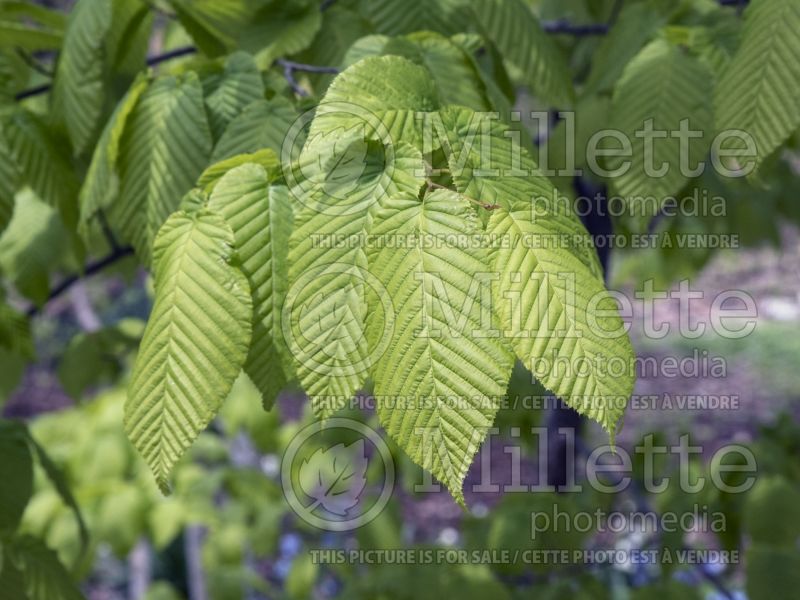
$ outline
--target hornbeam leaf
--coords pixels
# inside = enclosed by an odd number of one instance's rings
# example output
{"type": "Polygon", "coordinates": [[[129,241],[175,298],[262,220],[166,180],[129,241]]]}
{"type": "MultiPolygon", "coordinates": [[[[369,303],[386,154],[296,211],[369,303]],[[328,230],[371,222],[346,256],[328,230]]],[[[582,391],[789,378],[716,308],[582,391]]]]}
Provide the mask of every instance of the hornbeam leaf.
{"type": "Polygon", "coordinates": [[[159,232],[154,245],[153,257],[155,286],[155,300],[131,377],[125,409],[126,432],[153,472],[162,491],[167,492],[169,471],[203,428],[207,426],[228,394],[245,361],[251,337],[252,302],[247,279],[235,265],[234,234],[221,216],[205,208],[189,214],[178,211],[168,219],[159,232]]]}
{"type": "Polygon", "coordinates": [[[379,33],[394,35],[406,34],[419,31],[432,31],[448,34],[452,34],[466,30],[471,24],[471,17],[468,0],[372,0],[365,5],[367,16],[379,33]]]}
{"type": "Polygon", "coordinates": [[[55,120],[66,127],[75,154],[79,155],[88,149],[98,132],[105,103],[106,46],[105,39],[111,27],[112,13],[112,0],[79,0],[71,12],[62,49],[60,53],[53,86],[52,105],[55,120]]]}
{"type": "Polygon", "coordinates": [[[484,93],[484,83],[481,79],[479,71],[469,55],[458,45],[446,37],[427,31],[399,38],[376,35],[366,36],[351,46],[345,58],[345,64],[352,64],[368,56],[393,55],[401,56],[427,68],[435,82],[438,95],[442,104],[456,104],[478,110],[487,110],[491,108],[484,93]]]}
{"type": "Polygon", "coordinates": [[[310,397],[316,414],[326,417],[342,407],[365,381],[371,358],[364,331],[367,311],[367,297],[371,287],[367,271],[367,259],[360,240],[369,233],[372,210],[381,198],[403,192],[416,195],[423,183],[421,173],[424,167],[419,152],[404,143],[394,147],[390,156],[385,155],[385,147],[357,136],[347,138],[333,132],[335,139],[326,144],[318,143],[301,154],[297,177],[289,191],[297,206],[289,253],[291,285],[284,308],[282,324],[284,337],[295,362],[298,379],[310,397]]]}
{"type": "Polygon", "coordinates": [[[82,234],[86,236],[89,220],[100,210],[106,209],[119,192],[118,162],[120,147],[120,141],[125,130],[128,118],[150,83],[149,77],[140,74],[120,102],[106,125],[95,149],[79,198],[80,217],[79,224],[82,234]]]}
{"type": "Polygon", "coordinates": [[[231,120],[215,147],[212,158],[212,162],[217,162],[244,153],[254,153],[262,149],[268,148],[279,154],[287,133],[297,118],[297,112],[289,100],[278,96],[268,100],[257,100],[249,105],[237,116],[231,120]]]}
{"type": "Polygon", "coordinates": [[[211,153],[212,141],[204,107],[201,86],[196,74],[190,72],[181,77],[167,76],[155,81],[142,94],[129,117],[120,141],[119,153],[120,191],[119,198],[111,205],[108,216],[111,224],[132,245],[145,264],[149,263],[151,246],[156,233],[165,220],[178,206],[182,197],[190,190],[207,164],[211,153]]]}
{"type": "Polygon", "coordinates": [[[481,128],[470,111],[455,108],[442,114],[443,125],[454,134],[450,142],[450,167],[458,191],[490,207],[486,232],[502,241],[494,247],[491,270],[500,277],[493,289],[495,310],[499,315],[503,333],[519,358],[530,368],[542,384],[578,411],[596,420],[612,433],[633,388],[632,362],[634,355],[614,301],[603,285],[602,272],[591,239],[572,208],[539,171],[524,149],[516,147],[493,126],[481,128]],[[466,155],[462,156],[468,133],[474,126],[485,134],[475,134],[466,155]],[[619,372],[610,373],[610,364],[619,372]]]}
{"type": "Polygon", "coordinates": [[[766,158],[800,126],[800,37],[796,34],[800,28],[800,4],[791,0],[753,0],[744,12],[744,23],[740,47],[722,75],[716,88],[715,101],[718,131],[741,130],[754,137],[757,151],[756,161],[758,165],[766,158]]]}
{"type": "Polygon", "coordinates": [[[200,188],[207,194],[211,193],[220,179],[230,171],[239,166],[246,164],[255,164],[259,165],[265,169],[267,173],[269,182],[271,182],[279,177],[282,171],[281,166],[275,151],[268,149],[263,149],[250,154],[239,154],[213,164],[208,167],[201,175],[198,180],[197,185],[200,188]]]}
{"type": "Polygon", "coordinates": [[[493,421],[513,366],[513,355],[502,338],[491,311],[490,278],[480,279],[489,272],[490,249],[472,242],[481,229],[472,204],[465,197],[448,190],[435,190],[420,201],[416,195],[396,196],[382,202],[370,232],[375,239],[401,239],[404,244],[375,245],[379,249],[369,252],[369,270],[384,286],[393,306],[393,327],[386,328],[386,316],[378,310],[370,310],[366,328],[373,348],[388,334],[386,348],[372,369],[378,415],[387,432],[416,462],[446,484],[456,500],[463,505],[462,483],[468,468],[493,421]]]}
{"type": "Polygon", "coordinates": [[[405,141],[414,145],[421,139],[421,122],[417,119],[418,113],[435,110],[440,106],[436,85],[427,69],[399,56],[367,57],[344,71],[334,80],[317,109],[316,115],[311,125],[306,146],[314,145],[318,137],[327,135],[336,130],[349,130],[358,125],[367,129],[367,133],[387,144],[405,141]]]}
{"type": "Polygon", "coordinates": [[[233,231],[242,269],[248,279],[254,307],[252,340],[244,369],[261,393],[265,407],[270,408],[288,380],[282,365],[283,358],[278,348],[282,346],[281,311],[287,288],[289,238],[292,225],[292,209],[287,188],[283,186],[270,186],[268,173],[261,165],[245,164],[230,171],[218,181],[207,205],[223,216],[233,231]]]}
{"type": "Polygon", "coordinates": [[[204,84],[205,103],[209,113],[210,126],[214,139],[219,139],[230,122],[242,112],[246,106],[264,97],[264,85],[259,71],[252,57],[246,53],[238,52],[231,55],[226,59],[223,72],[217,75],[211,76],[204,84]]]}
{"type": "Polygon", "coordinates": [[[528,239],[553,239],[560,228],[557,217],[534,217],[530,200],[513,201],[510,208],[498,208],[490,217],[488,232],[508,239],[508,245],[502,245],[495,251],[494,270],[500,277],[494,300],[499,309],[503,329],[519,358],[526,363],[540,382],[574,409],[598,422],[613,435],[632,391],[634,381],[632,348],[619,316],[616,303],[598,279],[580,259],[564,248],[528,248],[528,239]],[[612,370],[614,364],[619,372],[612,370]]]}

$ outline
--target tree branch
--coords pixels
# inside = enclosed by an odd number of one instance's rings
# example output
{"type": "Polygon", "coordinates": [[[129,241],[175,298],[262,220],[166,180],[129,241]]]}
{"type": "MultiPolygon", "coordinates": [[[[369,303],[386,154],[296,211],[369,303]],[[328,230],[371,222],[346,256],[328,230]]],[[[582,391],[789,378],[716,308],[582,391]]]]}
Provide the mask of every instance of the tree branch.
{"type": "MultiPolygon", "coordinates": [[[[157,55],[147,58],[146,63],[147,66],[154,66],[167,61],[196,53],[197,49],[192,46],[185,46],[157,55]]],[[[15,95],[15,100],[20,101],[35,96],[49,92],[51,88],[51,84],[45,84],[20,92],[15,95]]]]}
{"type": "Polygon", "coordinates": [[[336,74],[341,71],[337,67],[313,65],[300,63],[280,58],[275,60],[275,64],[283,67],[284,75],[289,85],[296,94],[303,97],[308,96],[308,92],[298,83],[294,76],[295,71],[299,71],[324,74],[336,74]]]}
{"type": "Polygon", "coordinates": [[[572,35],[578,37],[597,35],[605,35],[609,29],[609,25],[604,23],[595,24],[575,25],[565,20],[545,22],[541,25],[546,33],[572,35]]]}
{"type": "Polygon", "coordinates": [[[29,318],[38,315],[41,311],[44,305],[63,294],[79,281],[98,273],[116,262],[133,254],[133,248],[129,247],[121,247],[113,251],[105,257],[87,265],[82,273],[73,275],[66,278],[61,283],[51,290],[46,301],[42,307],[36,306],[29,308],[26,314],[29,318]]]}

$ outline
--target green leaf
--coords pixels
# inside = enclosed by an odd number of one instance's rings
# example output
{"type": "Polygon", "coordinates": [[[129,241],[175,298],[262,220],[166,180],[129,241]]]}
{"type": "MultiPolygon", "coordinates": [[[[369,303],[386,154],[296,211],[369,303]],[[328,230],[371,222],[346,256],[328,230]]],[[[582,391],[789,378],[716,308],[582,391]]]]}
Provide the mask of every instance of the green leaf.
{"type": "Polygon", "coordinates": [[[377,32],[389,35],[398,35],[421,31],[433,31],[445,34],[452,34],[469,29],[472,21],[468,0],[371,0],[365,4],[367,18],[373,23],[377,32]]]}
{"type": "Polygon", "coordinates": [[[259,165],[265,169],[270,183],[281,175],[281,165],[275,152],[271,149],[263,149],[250,154],[239,154],[213,164],[204,171],[199,178],[197,184],[205,193],[210,194],[223,176],[230,171],[239,166],[250,163],[259,165]]]}
{"type": "Polygon", "coordinates": [[[114,79],[114,83],[119,82],[127,86],[141,71],[143,65],[146,61],[154,18],[154,12],[149,5],[141,0],[112,0],[112,16],[111,27],[106,37],[106,45],[107,63],[110,67],[110,74],[114,79]]]}
{"type": "Polygon", "coordinates": [[[245,0],[169,0],[181,23],[203,53],[209,56],[218,56],[235,47],[236,40],[235,35],[236,30],[240,30],[254,17],[254,4],[245,0]]]}
{"type": "Polygon", "coordinates": [[[557,44],[544,31],[528,6],[521,0],[471,0],[478,24],[485,34],[497,47],[505,59],[521,71],[525,82],[536,96],[548,101],[551,105],[560,106],[571,104],[574,94],[570,77],[571,72],[557,44]]]}
{"type": "Polygon", "coordinates": [[[191,214],[179,212],[171,216],[160,230],[154,245],[153,257],[155,286],[155,300],[131,377],[125,411],[125,431],[153,472],[162,491],[168,491],[168,477],[173,466],[203,428],[207,426],[228,394],[246,359],[251,336],[252,303],[246,277],[235,265],[234,235],[221,216],[209,210],[199,210],[191,214]]]}
{"type": "Polygon", "coordinates": [[[53,135],[49,128],[37,115],[18,106],[9,113],[4,115],[0,124],[19,172],[20,182],[29,185],[40,199],[58,210],[65,225],[71,230],[77,224],[78,214],[77,198],[79,185],[68,155],[64,153],[62,141],[53,135]]]}
{"type": "Polygon", "coordinates": [[[436,83],[438,95],[442,104],[458,104],[477,110],[488,110],[492,108],[484,94],[484,85],[474,63],[462,48],[443,36],[429,32],[423,32],[400,38],[392,38],[374,35],[365,37],[351,47],[345,59],[345,64],[351,64],[367,56],[374,55],[395,55],[402,56],[427,68],[436,83]]]}
{"type": "Polygon", "coordinates": [[[33,483],[33,465],[25,427],[19,423],[2,420],[0,424],[0,453],[3,457],[0,467],[0,476],[4,484],[0,487],[0,534],[6,535],[16,531],[32,493],[33,483]]]}
{"type": "Polygon", "coordinates": [[[753,0],[744,11],[744,24],[740,47],[721,76],[716,89],[715,102],[718,131],[740,130],[752,135],[757,148],[756,165],[760,164],[800,126],[800,104],[796,101],[800,94],[800,40],[797,35],[800,24],[800,5],[790,0],[753,0]]]}
{"type": "Polygon", "coordinates": [[[30,536],[25,535],[5,540],[2,545],[3,565],[0,577],[1,597],[16,600],[83,600],[84,596],[80,592],[65,568],[59,561],[57,555],[40,541],[30,536]]]}
{"type": "Polygon", "coordinates": [[[397,196],[382,201],[370,233],[378,239],[402,239],[409,243],[397,246],[390,244],[369,254],[369,270],[383,285],[393,305],[393,327],[387,326],[386,317],[376,306],[370,309],[367,321],[367,335],[373,349],[386,339],[386,348],[372,369],[379,418],[389,434],[413,460],[446,484],[457,501],[463,505],[462,483],[471,462],[492,423],[513,366],[513,357],[504,340],[488,331],[497,328],[483,317],[492,309],[481,301],[479,274],[488,271],[489,249],[472,243],[472,238],[481,228],[469,201],[455,192],[436,189],[421,201],[415,196],[397,196]],[[436,243],[449,237],[461,241],[436,243]]]}
{"type": "Polygon", "coordinates": [[[123,323],[94,332],[77,334],[70,342],[63,354],[57,369],[59,380],[66,393],[76,400],[81,400],[86,390],[106,382],[114,382],[124,371],[126,354],[138,344],[141,334],[134,323],[123,323]]]}
{"type": "Polygon", "coordinates": [[[624,162],[631,162],[630,169],[612,178],[614,189],[632,204],[642,202],[647,215],[653,215],[653,203],[645,200],[653,197],[659,205],[664,198],[678,194],[692,176],[685,169],[697,169],[699,163],[706,160],[713,133],[713,115],[711,110],[713,77],[707,66],[661,38],[650,43],[629,63],[614,90],[610,118],[612,128],[621,131],[631,143],[632,157],[614,156],[608,159],[608,170],[620,169],[624,162]],[[688,138],[688,151],[680,149],[683,141],[671,135],[680,131],[682,120],[688,120],[688,129],[700,132],[700,136],[688,138]],[[655,132],[664,132],[664,137],[652,139],[652,154],[648,151],[645,138],[635,133],[642,130],[649,120],[655,132]],[[664,164],[668,169],[663,175],[651,169],[661,170],[664,164]],[[681,156],[688,162],[685,166],[681,164],[681,156]]]}
{"type": "Polygon", "coordinates": [[[628,63],[653,36],[659,27],[663,24],[664,18],[649,5],[645,3],[627,4],[620,13],[618,19],[609,32],[600,42],[593,56],[591,70],[582,94],[587,95],[595,93],[611,91],[628,63]]]}
{"type": "Polygon", "coordinates": [[[120,189],[119,198],[111,205],[108,216],[111,224],[136,250],[137,254],[145,264],[149,263],[152,243],[156,233],[166,219],[178,206],[182,197],[193,187],[194,183],[207,165],[211,151],[212,142],[203,101],[201,85],[196,74],[190,72],[181,77],[167,76],[154,81],[142,94],[128,119],[120,142],[119,153],[120,189]]]}
{"type": "Polygon", "coordinates": [[[323,138],[337,130],[346,131],[359,126],[386,144],[397,143],[402,140],[415,145],[421,138],[421,123],[416,119],[417,113],[436,110],[440,105],[436,86],[428,70],[404,58],[393,56],[367,58],[348,68],[334,80],[318,108],[310,129],[306,147],[315,144],[318,138],[323,138]]]}
{"type": "Polygon", "coordinates": [[[210,125],[214,139],[219,139],[230,122],[240,114],[245,107],[258,100],[263,99],[265,90],[261,75],[252,57],[248,54],[239,52],[228,57],[225,62],[223,72],[216,76],[211,78],[211,85],[204,84],[205,105],[208,109],[210,125]]]}
{"type": "Polygon", "coordinates": [[[43,304],[48,298],[50,289],[50,273],[61,263],[66,250],[67,237],[62,224],[55,210],[41,201],[29,190],[24,190],[17,195],[16,206],[10,224],[0,239],[0,269],[21,293],[39,305],[43,304]]]}
{"type": "Polygon", "coordinates": [[[459,192],[481,203],[493,206],[487,224],[487,232],[503,242],[494,247],[491,270],[500,277],[493,289],[495,311],[499,312],[501,328],[519,358],[536,376],[543,385],[573,408],[597,421],[612,433],[633,388],[633,351],[618,314],[616,304],[602,284],[602,272],[590,237],[572,209],[540,173],[524,149],[516,148],[502,134],[503,127],[478,128],[483,133],[468,144],[469,130],[476,126],[473,115],[467,110],[452,110],[443,114],[443,123],[452,133],[448,158],[454,181],[459,192]],[[624,374],[610,376],[608,364],[624,365],[624,374]],[[513,169],[530,175],[513,175],[513,169]],[[469,153],[459,160],[466,146],[469,153]]]}
{"type": "Polygon", "coordinates": [[[46,27],[37,27],[0,18],[0,48],[13,48],[18,47],[28,51],[49,50],[56,49],[61,46],[64,32],[46,27]]]}
{"type": "Polygon", "coordinates": [[[80,213],[80,227],[85,236],[89,220],[100,210],[105,210],[117,195],[119,190],[118,163],[120,148],[120,141],[125,130],[127,121],[142,95],[151,83],[149,77],[141,74],[134,82],[126,94],[119,103],[105,127],[96,147],[79,197],[80,213]]]}
{"type": "Polygon", "coordinates": [[[24,0],[4,0],[0,5],[0,18],[9,20],[20,19],[28,22],[33,21],[54,30],[63,32],[66,25],[66,16],[60,11],[53,9],[24,0]]]}
{"type": "Polygon", "coordinates": [[[100,128],[100,122],[105,106],[106,81],[105,75],[107,71],[105,39],[110,29],[112,20],[112,0],[78,0],[70,14],[64,41],[58,60],[51,99],[53,119],[67,129],[75,154],[82,155],[95,140],[100,128]]]}
{"type": "Polygon", "coordinates": [[[238,0],[170,0],[181,22],[203,52],[210,57],[219,56],[235,49],[241,49],[254,54],[260,67],[267,68],[278,57],[297,53],[308,47],[319,29],[322,21],[319,6],[312,2],[273,2],[238,0]]]}
{"type": "Polygon", "coordinates": [[[261,393],[265,407],[270,408],[288,380],[282,365],[283,358],[279,352],[283,337],[281,326],[281,312],[287,289],[289,238],[292,226],[292,208],[286,186],[270,186],[268,172],[257,164],[246,164],[230,171],[217,183],[208,203],[209,208],[223,216],[233,232],[242,270],[248,280],[254,309],[252,341],[244,369],[261,393]]]}
{"type": "Polygon", "coordinates": [[[364,331],[367,311],[366,297],[369,286],[366,253],[358,241],[370,231],[372,209],[382,197],[405,192],[416,195],[423,183],[421,155],[413,148],[402,143],[393,148],[393,156],[387,157],[378,143],[366,141],[357,133],[348,137],[335,130],[325,144],[319,140],[301,154],[298,171],[304,176],[297,177],[290,190],[297,206],[289,253],[291,287],[284,308],[283,325],[285,338],[295,362],[298,379],[311,399],[313,409],[320,416],[329,416],[346,403],[365,381],[370,358],[364,331]],[[331,244],[332,235],[354,243],[331,244]]]}
{"type": "Polygon", "coordinates": [[[283,142],[292,125],[296,120],[298,115],[296,110],[289,100],[281,97],[276,97],[270,100],[258,100],[249,105],[237,116],[231,120],[214,149],[211,162],[217,162],[244,153],[253,153],[264,148],[270,149],[280,154],[283,142]]]}

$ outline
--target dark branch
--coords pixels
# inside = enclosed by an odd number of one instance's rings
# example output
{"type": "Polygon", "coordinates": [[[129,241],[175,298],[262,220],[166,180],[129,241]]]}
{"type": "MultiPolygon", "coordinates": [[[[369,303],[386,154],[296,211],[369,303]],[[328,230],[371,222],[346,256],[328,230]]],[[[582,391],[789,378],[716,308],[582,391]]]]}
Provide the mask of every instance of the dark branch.
{"type": "Polygon", "coordinates": [[[335,67],[311,65],[278,58],[274,63],[283,67],[284,76],[292,90],[298,95],[304,97],[308,96],[308,92],[298,83],[294,75],[295,71],[301,71],[313,73],[328,74],[336,74],[341,71],[335,67]]]}
{"type": "Polygon", "coordinates": [[[154,66],[173,59],[197,53],[197,49],[193,46],[186,46],[184,47],[180,47],[164,53],[147,58],[146,64],[149,66],[154,66]]]}
{"type": "MultiPolygon", "coordinates": [[[[95,262],[89,263],[81,274],[75,274],[64,279],[61,283],[51,290],[45,303],[46,304],[61,295],[79,281],[98,273],[120,260],[133,254],[133,249],[129,246],[115,249],[111,254],[95,262]]],[[[41,311],[41,307],[33,306],[27,310],[27,317],[34,317],[41,311]]]]}
{"type": "Polygon", "coordinates": [[[609,29],[609,25],[604,23],[596,24],[575,25],[565,20],[546,22],[542,24],[545,32],[553,34],[561,34],[572,35],[578,37],[596,35],[605,35],[609,29]]]}
{"type": "Polygon", "coordinates": [[[275,61],[278,64],[293,71],[301,71],[315,73],[320,73],[337,74],[341,71],[338,67],[322,66],[299,63],[279,58],[275,61]]]}
{"type": "MultiPolygon", "coordinates": [[[[181,47],[158,55],[147,58],[146,62],[147,66],[154,66],[164,62],[196,53],[197,49],[192,46],[181,47]]],[[[49,92],[51,88],[51,84],[45,84],[21,92],[15,95],[15,100],[20,101],[27,98],[43,94],[49,92]]]]}

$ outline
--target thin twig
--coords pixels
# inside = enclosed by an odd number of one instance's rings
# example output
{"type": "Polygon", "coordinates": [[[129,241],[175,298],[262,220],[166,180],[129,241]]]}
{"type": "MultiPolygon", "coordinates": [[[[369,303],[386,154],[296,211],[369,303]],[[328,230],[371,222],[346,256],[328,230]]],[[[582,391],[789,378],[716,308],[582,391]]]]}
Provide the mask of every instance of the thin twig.
{"type": "Polygon", "coordinates": [[[285,68],[289,68],[293,71],[301,71],[315,73],[339,74],[340,70],[339,68],[331,66],[323,66],[300,63],[280,58],[274,61],[285,68]]]}
{"type": "Polygon", "coordinates": [[[597,35],[605,35],[609,29],[609,25],[604,23],[596,24],[575,25],[565,20],[561,20],[543,23],[543,28],[545,32],[552,34],[564,34],[579,37],[597,35]]]}
{"type": "Polygon", "coordinates": [[[298,95],[306,98],[309,94],[297,81],[294,75],[294,71],[301,71],[313,73],[328,74],[338,74],[340,71],[337,67],[313,65],[300,63],[280,58],[275,61],[275,64],[283,67],[284,76],[292,90],[298,95]]]}
{"type": "MultiPolygon", "coordinates": [[[[192,46],[185,46],[157,55],[147,58],[146,63],[147,66],[154,66],[166,61],[197,53],[197,49],[192,46]]],[[[15,95],[15,100],[19,101],[49,92],[51,88],[51,84],[44,84],[21,92],[15,95]]]]}
{"type": "Polygon", "coordinates": [[[149,66],[154,66],[166,61],[185,56],[197,53],[197,48],[193,46],[183,46],[164,53],[147,58],[146,64],[149,66]]]}
{"type": "MultiPolygon", "coordinates": [[[[82,273],[73,275],[66,278],[61,283],[51,290],[45,303],[45,305],[65,292],[78,282],[95,274],[100,272],[106,268],[124,258],[133,254],[133,248],[129,247],[122,247],[114,251],[105,257],[95,262],[88,264],[82,273]]],[[[34,317],[41,311],[41,307],[37,306],[33,306],[27,310],[27,317],[34,317]]]]}

